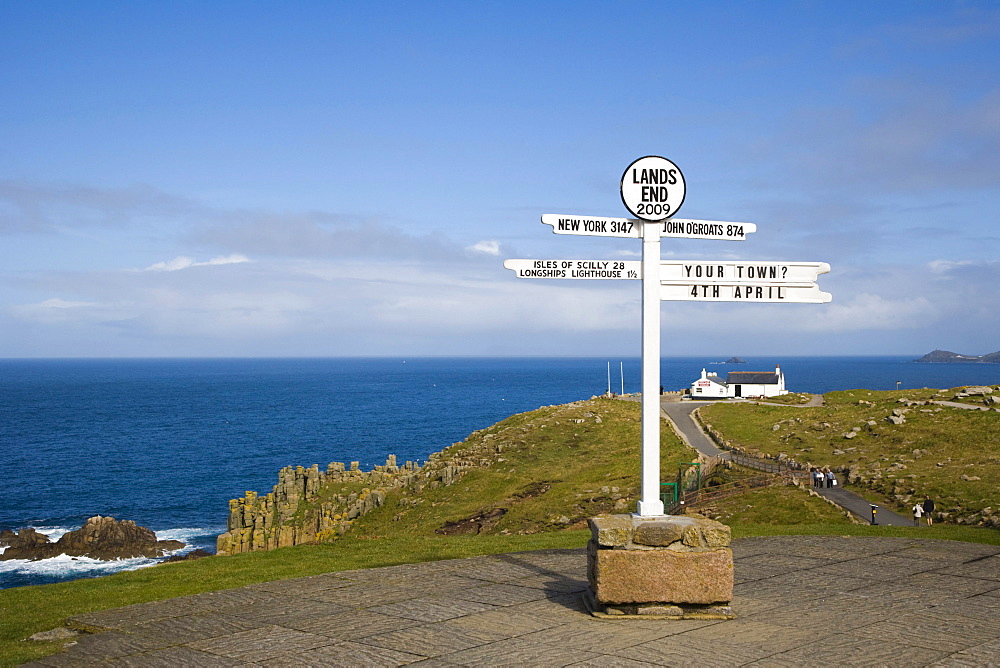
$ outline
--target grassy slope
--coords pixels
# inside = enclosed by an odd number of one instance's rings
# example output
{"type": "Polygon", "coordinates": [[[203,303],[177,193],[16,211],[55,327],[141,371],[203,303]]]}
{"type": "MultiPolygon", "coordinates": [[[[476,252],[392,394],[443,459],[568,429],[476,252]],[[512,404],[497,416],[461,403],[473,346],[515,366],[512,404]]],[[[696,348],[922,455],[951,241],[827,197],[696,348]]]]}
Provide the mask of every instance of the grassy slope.
{"type": "Polygon", "coordinates": [[[848,525],[852,524],[845,511],[836,506],[793,486],[766,488],[748,491],[728,498],[695,505],[694,510],[726,524],[765,525],[848,525]]]}
{"type": "MultiPolygon", "coordinates": [[[[599,399],[559,406],[547,407],[511,417],[471,436],[465,443],[446,448],[444,455],[487,442],[496,452],[492,466],[471,471],[453,485],[422,491],[419,505],[413,506],[400,492],[390,493],[383,508],[356,521],[351,533],[355,537],[395,535],[433,535],[446,524],[498,511],[504,513],[495,524],[482,529],[483,534],[520,534],[585,527],[586,519],[600,513],[634,511],[639,492],[640,405],[634,402],[599,399]]],[[[678,462],[690,461],[692,453],[664,423],[661,441],[662,474],[665,480],[675,477],[678,462]]]]}
{"type": "Polygon", "coordinates": [[[938,509],[950,513],[953,520],[996,509],[1000,502],[996,490],[1000,488],[1000,413],[931,406],[912,406],[905,414],[906,423],[893,426],[884,419],[895,409],[905,408],[899,399],[924,400],[936,396],[935,390],[881,391],[855,390],[825,394],[826,406],[813,408],[787,407],[748,404],[717,404],[701,409],[704,419],[739,447],[771,455],[784,453],[797,461],[836,467],[856,466],[864,480],[862,484],[895,509],[907,515],[913,502],[929,495],[937,500],[938,509]],[[861,428],[851,440],[843,437],[854,428],[861,428]],[[980,480],[962,480],[962,475],[980,480]]]}

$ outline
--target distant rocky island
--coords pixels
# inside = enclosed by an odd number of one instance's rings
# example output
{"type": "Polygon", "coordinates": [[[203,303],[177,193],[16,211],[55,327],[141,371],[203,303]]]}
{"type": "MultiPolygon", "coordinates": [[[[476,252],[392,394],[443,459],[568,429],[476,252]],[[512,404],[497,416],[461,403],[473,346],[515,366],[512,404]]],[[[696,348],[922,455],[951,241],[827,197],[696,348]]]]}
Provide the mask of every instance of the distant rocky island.
{"type": "Polygon", "coordinates": [[[111,517],[103,517],[98,515],[88,519],[80,529],[66,533],[55,543],[50,542],[49,537],[38,532],[33,528],[25,528],[17,533],[6,529],[0,532],[0,547],[7,548],[0,553],[0,560],[20,559],[37,560],[55,557],[63,554],[75,557],[83,556],[99,560],[127,559],[140,557],[159,558],[167,552],[183,548],[185,543],[174,540],[158,540],[154,532],[129,520],[118,521],[111,517]]]}
{"type": "Polygon", "coordinates": [[[734,356],[722,362],[710,362],[710,364],[747,364],[746,360],[739,357],[734,356]]]}
{"type": "Polygon", "coordinates": [[[935,350],[920,358],[912,361],[920,363],[985,363],[1000,364],[1000,351],[978,356],[963,355],[948,351],[940,350],[935,350]]]}

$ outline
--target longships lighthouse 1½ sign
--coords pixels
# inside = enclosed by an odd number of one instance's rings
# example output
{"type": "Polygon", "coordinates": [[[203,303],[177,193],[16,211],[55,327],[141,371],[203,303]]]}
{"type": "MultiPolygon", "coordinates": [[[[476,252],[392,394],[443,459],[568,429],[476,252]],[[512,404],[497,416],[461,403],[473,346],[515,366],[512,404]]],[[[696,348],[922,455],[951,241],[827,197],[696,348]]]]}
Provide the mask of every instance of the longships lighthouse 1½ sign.
{"type": "Polygon", "coordinates": [[[686,182],[680,169],[671,161],[659,156],[645,156],[629,164],[622,176],[619,189],[624,206],[636,218],[621,218],[559,214],[542,214],[541,223],[551,226],[554,234],[642,239],[642,261],[509,259],[503,264],[520,278],[557,279],[609,279],[640,280],[642,284],[642,435],[641,463],[642,487],[636,514],[642,517],[661,516],[665,509],[659,497],[660,477],[660,301],[720,301],[766,303],[825,303],[831,301],[831,294],[820,291],[816,281],[819,275],[831,271],[825,262],[741,261],[661,261],[660,238],[686,238],[742,241],[757,229],[754,223],[697,220],[674,218],[686,198],[686,182]]]}

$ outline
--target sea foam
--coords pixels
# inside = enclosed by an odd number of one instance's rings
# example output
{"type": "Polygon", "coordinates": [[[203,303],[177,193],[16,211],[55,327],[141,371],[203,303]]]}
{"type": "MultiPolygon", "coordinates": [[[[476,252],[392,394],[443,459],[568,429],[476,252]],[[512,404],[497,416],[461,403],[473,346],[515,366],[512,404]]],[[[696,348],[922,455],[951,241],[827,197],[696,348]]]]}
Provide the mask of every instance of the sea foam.
{"type": "MultiPolygon", "coordinates": [[[[123,571],[134,570],[155,565],[163,560],[143,557],[104,561],[81,556],[75,557],[63,554],[58,556],[39,560],[13,559],[0,561],[0,589],[31,584],[47,584],[77,579],[104,576],[123,571]]],[[[184,547],[163,553],[165,557],[187,553],[197,548],[213,550],[215,537],[225,529],[219,528],[186,527],[162,530],[155,532],[159,540],[177,540],[185,543],[184,547]]],[[[66,533],[80,527],[38,527],[37,531],[48,536],[53,543],[66,533]]],[[[0,554],[5,551],[5,547],[0,549],[0,554]]]]}

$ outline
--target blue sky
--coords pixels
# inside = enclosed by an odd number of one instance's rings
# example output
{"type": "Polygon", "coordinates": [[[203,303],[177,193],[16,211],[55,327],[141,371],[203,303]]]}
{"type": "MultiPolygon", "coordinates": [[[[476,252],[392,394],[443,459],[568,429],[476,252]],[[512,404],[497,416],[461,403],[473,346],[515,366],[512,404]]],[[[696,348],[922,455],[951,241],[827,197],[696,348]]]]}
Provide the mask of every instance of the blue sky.
{"type": "Polygon", "coordinates": [[[544,212],[626,217],[617,186],[626,165],[642,155],[664,155],[683,169],[688,192],[680,217],[754,222],[758,231],[742,242],[674,239],[662,242],[664,259],[826,261],[833,269],[819,280],[834,302],[796,305],[662,303],[663,355],[923,354],[937,347],[974,355],[999,350],[1000,297],[1000,6],[989,2],[433,2],[427,3],[245,2],[0,2],[0,357],[119,356],[467,355],[639,355],[640,284],[629,281],[519,280],[501,266],[505,258],[639,259],[640,241],[555,235],[538,220],[544,212]]]}

